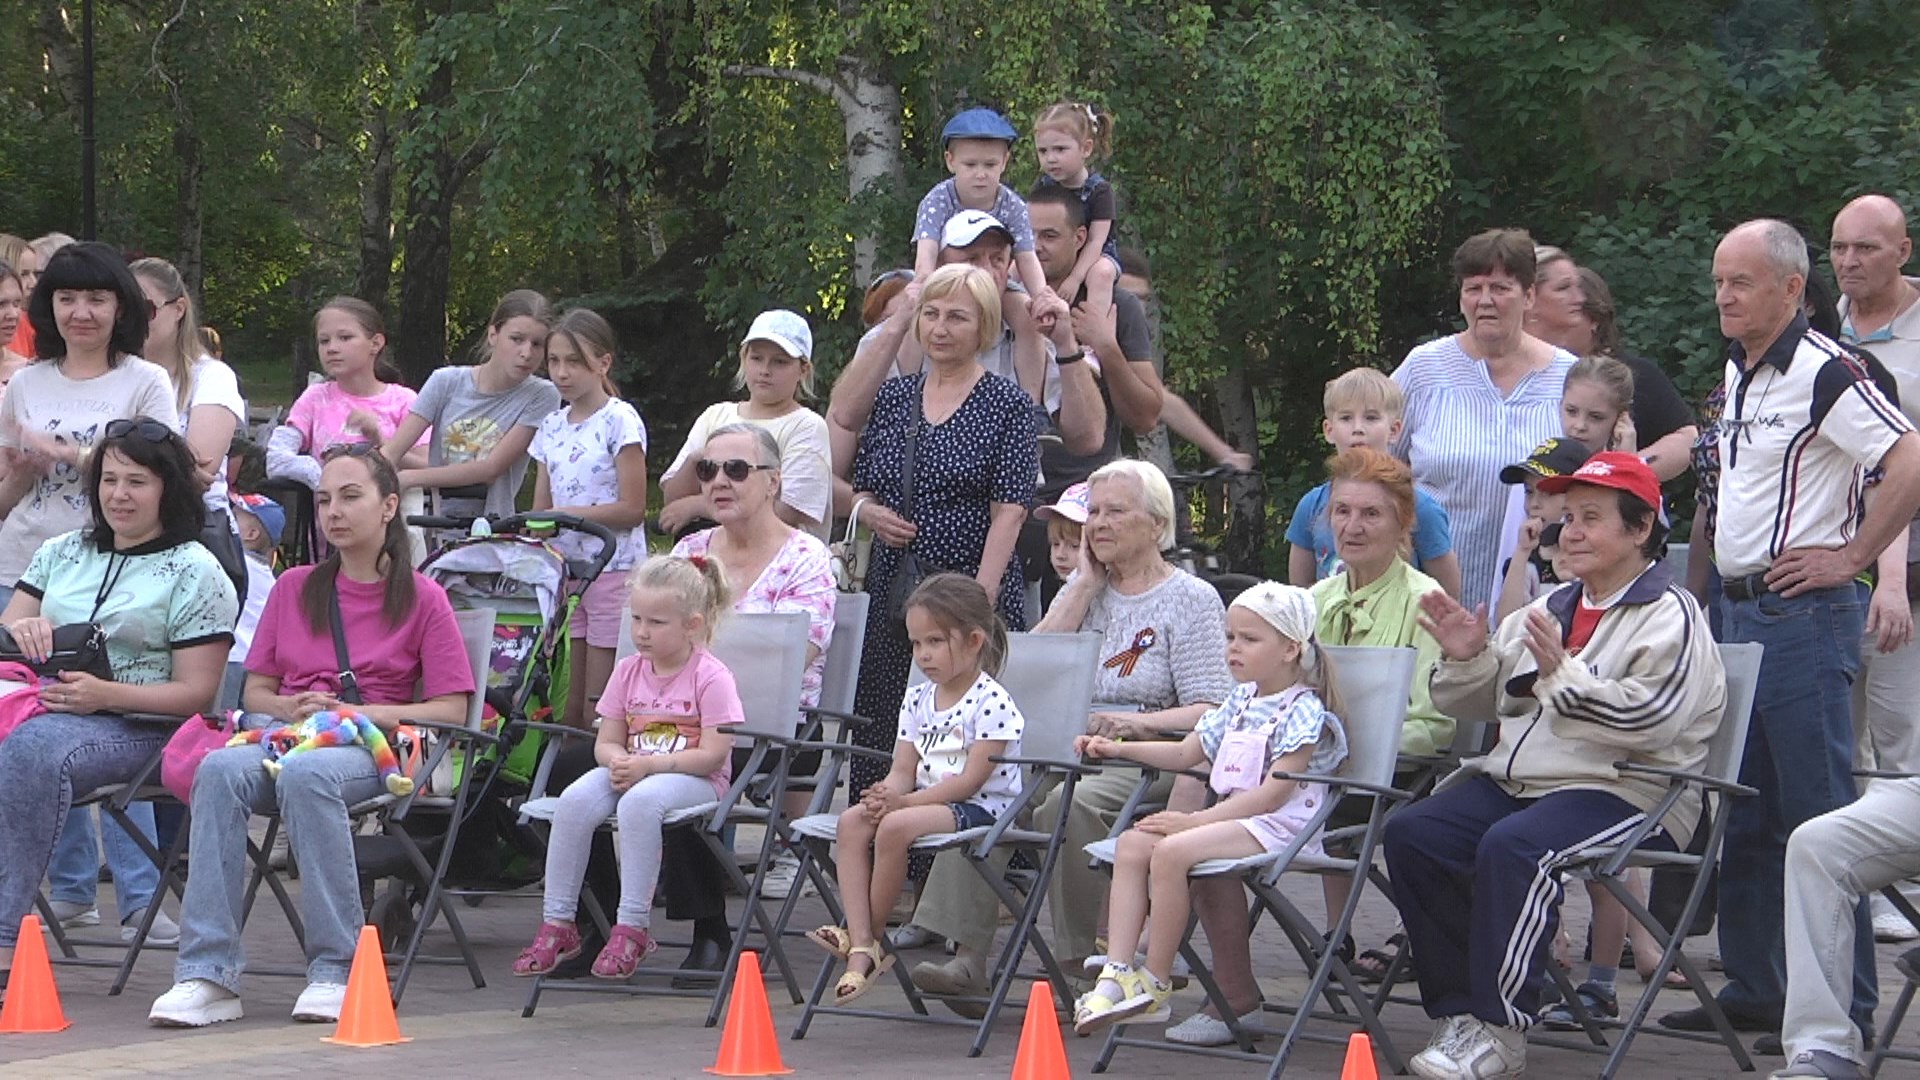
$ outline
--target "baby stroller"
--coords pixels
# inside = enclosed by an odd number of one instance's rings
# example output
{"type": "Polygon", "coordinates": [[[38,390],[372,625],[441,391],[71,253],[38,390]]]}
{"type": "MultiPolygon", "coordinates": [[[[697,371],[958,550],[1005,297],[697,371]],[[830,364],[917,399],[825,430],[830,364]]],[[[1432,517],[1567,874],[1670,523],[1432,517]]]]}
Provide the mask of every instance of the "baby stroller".
{"type": "MultiPolygon", "coordinates": [[[[606,527],[565,514],[527,513],[495,521],[414,516],[408,523],[431,530],[458,530],[465,534],[444,544],[421,564],[420,570],[442,587],[456,610],[488,608],[496,615],[485,694],[486,728],[498,741],[462,755],[445,754],[431,777],[415,777],[426,793],[397,824],[444,873],[439,888],[476,906],[487,895],[509,892],[538,880],[542,848],[518,824],[506,801],[525,795],[544,735],[528,726],[557,710],[567,689],[568,620],[577,595],[604,571],[618,543],[606,527]],[[585,542],[556,543],[571,533],[585,542]],[[532,869],[516,874],[516,863],[532,869]]],[[[388,836],[356,836],[355,851],[370,922],[389,950],[409,940],[420,917],[437,901],[435,883],[424,880],[398,840],[388,836]]],[[[416,748],[396,747],[403,759],[416,748]]]]}

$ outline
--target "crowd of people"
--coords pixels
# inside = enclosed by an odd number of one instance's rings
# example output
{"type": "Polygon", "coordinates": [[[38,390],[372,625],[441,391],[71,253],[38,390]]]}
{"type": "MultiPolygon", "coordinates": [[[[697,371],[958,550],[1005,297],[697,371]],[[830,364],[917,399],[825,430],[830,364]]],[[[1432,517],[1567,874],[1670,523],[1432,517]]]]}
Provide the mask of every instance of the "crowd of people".
{"type": "MultiPolygon", "coordinates": [[[[1359,366],[1326,384],[1321,430],[1334,455],[1290,519],[1287,577],[1231,596],[1167,559],[1183,511],[1163,471],[1121,451],[1163,422],[1225,464],[1248,467],[1255,447],[1229,447],[1162,383],[1143,258],[1121,247],[1115,187],[1093,170],[1111,140],[1112,117],[1068,101],[1040,112],[1030,134],[1044,176],[1024,198],[1000,181],[1022,134],[984,108],[959,113],[941,134],[949,172],[914,215],[911,266],[879,274],[862,297],[866,333],[820,402],[812,327],[789,309],[759,314],[738,347],[739,400],[714,403],[658,475],[662,510],[648,522],[648,427],[613,379],[620,343],[603,316],[520,289],[500,298],[469,364],[440,367],[417,392],[398,381],[377,307],[349,296],[328,301],[312,320],[321,371],[260,447],[268,476],[311,490],[317,561],[279,569],[286,508],[233,482],[228,451],[249,417],[241,387],[175,267],[62,236],[0,242],[0,652],[46,671],[0,751],[0,969],[43,882],[56,919],[93,924],[102,843],[126,934],[179,943],[175,986],[151,1006],[153,1023],[195,1027],[240,1017],[249,817],[277,811],[300,868],[308,979],[293,1018],[337,1018],[362,910],[347,808],[387,787],[391,767],[353,745],[283,756],[259,738],[207,754],[192,781],[188,881],[177,924],[164,913],[151,848],[170,823],[145,802],[98,831],[80,796],[133,778],[173,733],[147,718],[229,710],[255,729],[350,712],[387,731],[405,719],[462,723],[475,685],[447,591],[416,569],[427,547],[409,514],[491,517],[553,509],[605,527],[615,550],[574,606],[563,721],[599,733],[562,753],[540,924],[512,971],[627,979],[654,949],[654,899],[696,930],[684,967],[710,972],[731,943],[723,876],[707,848],[661,828],[669,813],[713,800],[744,765],[736,676],[707,647],[731,612],[799,612],[808,624],[802,703],[817,703],[848,562],[870,595],[836,864],[847,920],[807,934],[846,967],[832,998],[854,1001],[908,948],[946,940],[953,956],[915,965],[911,980],[963,1012],[989,985],[999,900],[959,852],[909,859],[915,839],[995,821],[1022,791],[1020,706],[995,679],[1015,631],[1100,635],[1094,709],[1075,749],[1088,762],[1131,760],[1159,778],[1136,794],[1137,771],[1109,769],[1035,800],[1034,823],[1066,837],[1048,895],[1052,952],[1085,978],[1075,1028],[1171,1021],[1177,947],[1197,911],[1223,1002],[1245,1019],[1260,1009],[1239,882],[1186,877],[1200,860],[1283,851],[1306,825],[1348,749],[1332,645],[1411,647],[1418,661],[1398,748],[1411,761],[1463,749],[1457,771],[1386,819],[1383,860],[1403,931],[1375,949],[1328,941],[1364,979],[1408,964],[1436,1031],[1411,1068],[1429,1078],[1520,1075],[1530,1027],[1571,1023],[1547,967],[1570,962],[1560,929],[1561,868],[1658,818],[1648,843],[1684,852],[1706,830],[1699,796],[1664,802],[1666,776],[1700,771],[1730,700],[1716,642],[1765,645],[1741,777],[1760,797],[1727,800],[1717,916],[1729,1022],[1782,1040],[1783,1077],[1860,1077],[1877,1005],[1873,942],[1920,935],[1873,894],[1920,872],[1920,739],[1915,733],[1912,552],[1920,550],[1920,281],[1901,275],[1912,249],[1902,208],[1878,194],[1855,198],[1830,224],[1836,304],[1792,225],[1755,219],[1726,232],[1709,268],[1728,356],[1723,379],[1695,410],[1656,364],[1629,351],[1601,275],[1515,228],[1470,236],[1451,259],[1464,329],[1416,346],[1390,373],[1359,366]],[[1665,561],[1672,525],[1662,484],[1692,471],[1698,492],[1683,579],[1665,561]],[[575,922],[583,890],[603,891],[614,920],[605,937],[575,922]],[[871,537],[870,557],[828,551],[839,521],[871,537]],[[104,654],[68,665],[74,627],[99,630],[104,654]],[[1111,880],[1078,852],[1116,835],[1111,880]]],[[[1623,943],[1648,970],[1658,951],[1597,888],[1580,1005],[1613,1016],[1623,943]]],[[[1174,1042],[1222,1046],[1234,1036],[1211,1004],[1167,1030],[1174,1042]]],[[[806,886],[784,846],[755,886],[774,899],[806,886]]],[[[1671,1029],[1712,1031],[1707,1009],[1661,1017],[1671,1029]]],[[[1348,795],[1332,822],[1365,822],[1371,796],[1348,795]]],[[[1329,921],[1354,883],[1327,879],[1329,921]]]]}

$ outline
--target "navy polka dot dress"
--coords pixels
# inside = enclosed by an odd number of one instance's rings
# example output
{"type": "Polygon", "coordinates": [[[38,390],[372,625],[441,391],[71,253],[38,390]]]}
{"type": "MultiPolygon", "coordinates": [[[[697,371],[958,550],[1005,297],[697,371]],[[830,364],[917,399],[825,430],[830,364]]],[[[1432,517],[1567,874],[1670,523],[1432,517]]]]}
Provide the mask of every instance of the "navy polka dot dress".
{"type": "MultiPolygon", "coordinates": [[[[918,437],[913,520],[918,529],[912,547],[926,572],[977,573],[989,529],[991,503],[1031,504],[1037,471],[1037,437],[1033,402],[1014,382],[986,372],[953,415],[940,424],[923,424],[918,437]]],[[[905,634],[890,625],[886,597],[903,551],[875,541],[865,584],[872,597],[854,711],[874,722],[855,726],[852,737],[858,745],[891,752],[912,660],[905,634]]],[[[905,502],[901,484],[908,427],[923,420],[916,412],[925,375],[887,380],[880,389],[853,462],[852,484],[898,512],[905,502]]],[[[1017,555],[1008,559],[996,604],[1010,630],[1025,629],[1025,582],[1017,555]]],[[[887,774],[889,763],[855,758],[850,768],[853,797],[887,774]]]]}

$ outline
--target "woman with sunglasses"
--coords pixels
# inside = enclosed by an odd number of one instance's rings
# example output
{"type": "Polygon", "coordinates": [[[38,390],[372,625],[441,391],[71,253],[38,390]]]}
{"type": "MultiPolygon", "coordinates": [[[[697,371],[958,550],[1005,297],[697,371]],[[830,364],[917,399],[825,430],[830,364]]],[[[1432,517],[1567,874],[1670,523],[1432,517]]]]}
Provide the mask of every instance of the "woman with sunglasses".
{"type": "MultiPolygon", "coordinates": [[[[243,708],[279,724],[297,723],[317,712],[342,709],[341,664],[331,628],[337,611],[348,663],[363,703],[353,707],[385,730],[404,722],[464,723],[474,683],[462,637],[444,590],[410,566],[410,546],[400,509],[398,477],[372,443],[348,443],[326,451],[315,499],[316,518],[333,552],[317,565],[292,568],[275,581],[247,655],[243,708]]],[[[332,1023],[339,1014],[359,929],[364,919],[347,807],[384,793],[372,756],[359,746],[314,749],[285,759],[277,776],[263,769],[264,747],[250,744],[216,750],[203,760],[193,778],[190,841],[194,864],[186,887],[175,986],[154,1002],[148,1020],[158,1026],[196,1027],[241,1018],[240,977],[246,963],[240,937],[248,870],[247,825],[252,813],[277,807],[290,836],[292,854],[301,869],[301,904],[308,983],[292,1008],[293,1020],[332,1023]]]]}
{"type": "MultiPolygon", "coordinates": [[[[38,693],[46,712],[23,721],[0,744],[0,970],[9,967],[21,917],[29,911],[76,797],[112,784],[128,782],[159,752],[173,732],[168,725],[124,719],[120,714],[147,713],[184,716],[212,708],[239,607],[231,584],[211,554],[197,542],[205,518],[192,457],[185,441],[159,420],[108,421],[88,465],[84,487],[85,525],[45,541],[22,573],[0,619],[23,654],[37,663],[50,656],[55,628],[92,622],[104,632],[112,680],[78,672],[65,672],[38,693]]],[[[128,844],[136,858],[113,862],[123,924],[136,925],[146,905],[157,900],[158,872],[144,853],[128,844]]],[[[152,841],[151,804],[147,807],[142,827],[152,841]]],[[[60,340],[52,333],[39,336],[41,343],[60,340]]]]}

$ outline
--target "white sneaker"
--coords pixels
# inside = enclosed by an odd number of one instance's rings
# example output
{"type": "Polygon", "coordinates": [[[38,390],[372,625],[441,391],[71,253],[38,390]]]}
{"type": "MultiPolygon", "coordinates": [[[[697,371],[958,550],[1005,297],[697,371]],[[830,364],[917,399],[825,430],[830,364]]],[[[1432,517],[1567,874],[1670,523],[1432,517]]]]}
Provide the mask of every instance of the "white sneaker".
{"type": "Polygon", "coordinates": [[[204,1027],[215,1023],[239,1020],[243,1015],[242,1004],[238,995],[211,981],[199,979],[191,979],[178,983],[154,1002],[149,1015],[150,1024],[165,1027],[204,1027]]]}
{"type": "Polygon", "coordinates": [[[271,869],[284,870],[288,868],[290,847],[289,834],[283,823],[282,827],[276,832],[274,841],[268,853],[268,863],[271,869]]]}
{"type": "Polygon", "coordinates": [[[925,948],[945,941],[941,936],[923,927],[910,923],[889,933],[889,945],[897,951],[925,948]]]}
{"type": "Polygon", "coordinates": [[[1442,1045],[1444,1030],[1436,1036],[1435,1044],[1409,1062],[1410,1070],[1419,1076],[1442,1080],[1497,1080],[1524,1075],[1526,1051],[1525,1033],[1520,1029],[1488,1024],[1470,1016],[1457,1017],[1459,1036],[1449,1045],[1442,1045]]]}
{"type": "Polygon", "coordinates": [[[346,992],[346,985],[331,983],[310,983],[297,999],[291,1014],[293,1020],[312,1023],[332,1023],[338,1021],[346,992]]]}
{"type": "Polygon", "coordinates": [[[1920,932],[1903,914],[1896,910],[1891,910],[1875,914],[1872,920],[1872,927],[1875,941],[1882,943],[1903,943],[1920,938],[1920,932]]]}
{"type": "MultiPolygon", "coordinates": [[[[1200,1011],[1165,1032],[1166,1041],[1192,1046],[1209,1047],[1234,1045],[1234,1037],[1226,1022],[1200,1011]]],[[[1256,1027],[1262,1016],[1262,1011],[1258,1008],[1239,1017],[1239,1021],[1243,1028],[1247,1028],[1256,1040],[1264,1038],[1266,1033],[1256,1027]]]]}
{"type": "Polygon", "coordinates": [[[54,917],[63,928],[71,929],[96,926],[101,922],[97,907],[91,904],[55,900],[50,902],[49,907],[54,917]]]}
{"type": "Polygon", "coordinates": [[[1444,1018],[1437,1023],[1429,1045],[1409,1062],[1410,1069],[1419,1075],[1448,1076],[1457,1074],[1440,1071],[1432,1072],[1421,1071],[1426,1067],[1441,1071],[1451,1064],[1473,1018],[1465,1013],[1444,1018]]]}
{"type": "Polygon", "coordinates": [[[802,890],[802,897],[818,893],[810,877],[801,874],[799,859],[790,852],[774,856],[760,882],[759,893],[765,899],[784,900],[788,898],[797,880],[802,890]]]}
{"type": "MultiPolygon", "coordinates": [[[[181,932],[179,927],[163,910],[157,912],[145,938],[145,946],[173,946],[179,943],[181,932]]],[[[120,934],[122,942],[132,943],[145,912],[145,908],[134,911],[122,924],[120,934]]]]}

